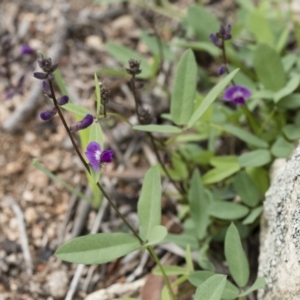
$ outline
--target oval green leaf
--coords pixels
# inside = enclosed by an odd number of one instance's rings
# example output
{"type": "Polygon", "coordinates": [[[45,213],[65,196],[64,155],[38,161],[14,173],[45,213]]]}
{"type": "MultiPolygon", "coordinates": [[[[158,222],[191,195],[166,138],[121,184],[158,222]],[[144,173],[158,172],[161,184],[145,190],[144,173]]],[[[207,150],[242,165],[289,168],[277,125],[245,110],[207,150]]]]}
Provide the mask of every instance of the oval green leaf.
{"type": "Polygon", "coordinates": [[[261,149],[263,150],[257,150],[245,153],[241,155],[238,159],[239,162],[242,167],[257,167],[262,166],[268,164],[271,160],[272,158],[270,152],[267,150],[261,149]]]}
{"type": "Polygon", "coordinates": [[[220,300],[222,297],[226,282],[226,277],[225,275],[215,274],[202,283],[197,289],[194,298],[194,300],[204,300],[202,299],[209,300],[220,300]]]}
{"type": "Polygon", "coordinates": [[[210,205],[209,210],[209,214],[214,217],[225,220],[236,220],[241,218],[247,215],[249,211],[250,210],[246,207],[242,205],[234,203],[228,202],[215,201],[214,203],[210,205]]]}
{"type": "Polygon", "coordinates": [[[234,185],[235,190],[245,204],[251,207],[255,207],[258,204],[260,196],[259,192],[252,181],[248,174],[244,171],[240,171],[235,177],[233,185],[234,185]]]}
{"type": "Polygon", "coordinates": [[[190,213],[193,221],[194,221],[198,239],[201,240],[206,236],[207,229],[210,220],[209,216],[208,209],[211,203],[211,199],[205,191],[203,184],[201,180],[199,172],[197,168],[193,173],[191,181],[190,186],[188,197],[190,205],[190,213]]]}
{"type": "Polygon", "coordinates": [[[233,222],[229,227],[226,234],[225,241],[225,254],[226,260],[228,264],[230,272],[234,280],[239,287],[244,287],[248,282],[250,274],[248,261],[245,254],[238,231],[233,222]]]}
{"type": "Polygon", "coordinates": [[[92,234],[81,237],[75,238],[67,242],[58,248],[55,254],[55,256],[65,261],[81,264],[101,264],[112,261],[118,258],[136,250],[140,248],[140,244],[136,237],[130,234],[124,233],[101,233],[99,234],[92,234]]]}
{"type": "Polygon", "coordinates": [[[288,158],[292,152],[294,148],[293,144],[292,144],[288,142],[281,136],[279,136],[274,143],[271,148],[271,152],[275,157],[284,158],[288,158]]]}
{"type": "Polygon", "coordinates": [[[225,131],[237,137],[249,145],[251,145],[260,148],[266,148],[268,147],[268,143],[262,139],[261,139],[257,137],[251,133],[245,130],[230,124],[228,124],[222,126],[225,131]]]}
{"type": "Polygon", "coordinates": [[[161,225],[155,225],[151,230],[148,236],[148,240],[146,244],[147,245],[153,245],[158,244],[166,237],[168,233],[166,227],[165,227],[161,225]]]}
{"type": "Polygon", "coordinates": [[[179,61],[176,70],[174,84],[171,97],[171,106],[170,110],[172,119],[177,125],[181,125],[186,124],[190,117],[193,111],[194,105],[194,100],[196,91],[197,75],[197,66],[194,55],[191,49],[187,49],[179,61]]]}
{"type": "Polygon", "coordinates": [[[285,86],[286,82],[285,74],[281,59],[278,53],[272,48],[266,44],[259,44],[255,50],[253,56],[253,64],[259,81],[263,84],[266,89],[273,91],[278,91],[285,86]]]}
{"type": "Polygon", "coordinates": [[[161,181],[160,174],[156,166],[152,166],[147,172],[144,178],[143,184],[141,192],[138,203],[138,211],[139,225],[140,234],[144,240],[149,240],[151,233],[153,228],[161,223],[161,181]]]}

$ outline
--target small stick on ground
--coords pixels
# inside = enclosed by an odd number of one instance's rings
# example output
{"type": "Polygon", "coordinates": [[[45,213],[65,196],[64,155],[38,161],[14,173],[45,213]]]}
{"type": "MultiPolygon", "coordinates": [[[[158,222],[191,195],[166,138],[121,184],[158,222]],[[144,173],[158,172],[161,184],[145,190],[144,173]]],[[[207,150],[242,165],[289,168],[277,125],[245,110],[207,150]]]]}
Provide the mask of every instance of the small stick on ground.
{"type": "Polygon", "coordinates": [[[12,197],[8,196],[7,195],[4,199],[4,203],[5,202],[11,207],[14,212],[16,216],[18,226],[19,230],[19,234],[21,247],[24,257],[26,267],[26,271],[28,275],[32,275],[33,266],[32,261],[31,255],[29,250],[28,241],[25,224],[24,219],[24,215],[20,207],[17,203],[12,197]]]}

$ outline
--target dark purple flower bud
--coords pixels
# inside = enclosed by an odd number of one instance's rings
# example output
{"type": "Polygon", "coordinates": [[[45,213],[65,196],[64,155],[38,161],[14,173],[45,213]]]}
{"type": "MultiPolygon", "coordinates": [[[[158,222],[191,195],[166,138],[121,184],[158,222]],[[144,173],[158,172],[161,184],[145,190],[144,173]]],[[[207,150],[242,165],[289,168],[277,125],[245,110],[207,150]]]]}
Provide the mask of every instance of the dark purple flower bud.
{"type": "Polygon", "coordinates": [[[94,119],[94,118],[91,114],[87,114],[80,122],[77,122],[71,125],[70,127],[70,131],[75,132],[84,129],[88,127],[93,123],[94,119]]]}
{"type": "Polygon", "coordinates": [[[219,39],[216,34],[210,34],[210,38],[211,42],[217,46],[217,47],[221,47],[221,43],[219,39]]]}
{"type": "Polygon", "coordinates": [[[218,69],[218,75],[220,76],[226,73],[227,71],[227,69],[225,65],[221,65],[218,69]]]}
{"type": "Polygon", "coordinates": [[[251,97],[251,93],[246,87],[242,86],[234,85],[236,86],[232,86],[226,89],[223,96],[224,100],[229,102],[233,102],[236,104],[244,104],[246,99],[251,97]]]}
{"type": "Polygon", "coordinates": [[[21,55],[30,55],[35,53],[35,50],[28,45],[27,44],[23,44],[25,45],[22,45],[20,51],[21,55]]]}
{"type": "Polygon", "coordinates": [[[85,153],[86,157],[87,157],[89,162],[93,169],[97,172],[101,166],[105,163],[109,163],[113,161],[113,154],[114,154],[113,150],[107,150],[101,151],[101,145],[96,142],[90,142],[87,147],[87,151],[85,153]]]}
{"type": "Polygon", "coordinates": [[[224,29],[225,33],[224,31],[224,39],[227,40],[231,39],[232,35],[231,37],[231,25],[229,24],[227,24],[224,29]]]}
{"type": "Polygon", "coordinates": [[[50,110],[44,111],[40,113],[40,118],[44,121],[48,121],[53,118],[53,117],[57,112],[56,108],[54,107],[50,110]]]}
{"type": "Polygon", "coordinates": [[[48,79],[47,78],[47,74],[46,73],[38,72],[34,72],[33,75],[34,77],[40,80],[48,79]]]}
{"type": "Polygon", "coordinates": [[[46,82],[48,81],[43,81],[42,84],[43,90],[46,95],[51,98],[52,98],[52,95],[50,87],[48,83],[46,82]]]}
{"type": "Polygon", "coordinates": [[[63,96],[58,99],[57,100],[58,105],[62,106],[63,105],[67,104],[69,100],[69,97],[66,95],[63,96]]]}
{"type": "Polygon", "coordinates": [[[41,59],[38,60],[38,63],[40,67],[43,71],[47,73],[51,73],[58,67],[58,63],[54,64],[52,64],[52,62],[51,58],[44,58],[42,55],[41,59]]]}
{"type": "Polygon", "coordinates": [[[136,75],[141,73],[143,71],[140,68],[140,61],[134,60],[135,59],[130,59],[128,63],[129,63],[129,68],[126,68],[127,73],[129,73],[131,75],[136,75]]]}

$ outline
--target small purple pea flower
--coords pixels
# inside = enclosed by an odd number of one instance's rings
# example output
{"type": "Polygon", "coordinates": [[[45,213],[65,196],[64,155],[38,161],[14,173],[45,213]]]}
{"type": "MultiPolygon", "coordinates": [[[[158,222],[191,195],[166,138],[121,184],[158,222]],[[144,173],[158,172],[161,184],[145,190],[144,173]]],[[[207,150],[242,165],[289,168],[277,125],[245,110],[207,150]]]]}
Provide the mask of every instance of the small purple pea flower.
{"type": "Polygon", "coordinates": [[[79,131],[80,130],[84,129],[88,127],[93,123],[94,119],[94,118],[91,114],[87,114],[82,120],[71,125],[70,126],[70,131],[75,132],[79,131]]]}
{"type": "Polygon", "coordinates": [[[48,97],[52,98],[52,95],[50,87],[47,81],[42,81],[42,87],[44,92],[48,97]]]}
{"type": "Polygon", "coordinates": [[[89,162],[93,169],[97,172],[102,165],[104,163],[108,163],[112,162],[113,158],[114,151],[112,150],[107,150],[101,151],[101,145],[96,142],[90,142],[87,147],[87,152],[86,150],[85,154],[89,162]]]}
{"type": "Polygon", "coordinates": [[[20,51],[21,55],[30,55],[35,53],[35,50],[28,45],[27,44],[23,44],[25,45],[22,45],[20,51]]]}
{"type": "Polygon", "coordinates": [[[235,86],[228,87],[225,91],[223,96],[224,100],[229,102],[233,102],[236,104],[244,104],[246,99],[251,97],[251,93],[246,87],[237,85],[233,85],[235,86]]]}

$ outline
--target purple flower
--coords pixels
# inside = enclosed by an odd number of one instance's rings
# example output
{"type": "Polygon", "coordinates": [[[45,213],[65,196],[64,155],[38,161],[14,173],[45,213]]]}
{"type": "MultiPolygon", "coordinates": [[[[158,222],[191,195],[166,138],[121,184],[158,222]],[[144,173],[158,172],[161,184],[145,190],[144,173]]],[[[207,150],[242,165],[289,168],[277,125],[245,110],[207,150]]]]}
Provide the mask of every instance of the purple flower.
{"type": "Polygon", "coordinates": [[[94,119],[94,118],[91,114],[87,114],[82,120],[71,125],[70,128],[71,131],[74,132],[84,129],[88,127],[93,123],[94,119]]]}
{"type": "Polygon", "coordinates": [[[237,85],[235,85],[226,89],[224,93],[223,97],[225,101],[233,102],[236,104],[244,104],[246,99],[250,97],[251,97],[251,93],[246,87],[237,85]]]}
{"type": "Polygon", "coordinates": [[[87,151],[85,153],[86,157],[87,157],[89,162],[93,169],[97,172],[102,164],[104,163],[108,163],[112,162],[114,153],[113,150],[107,150],[101,151],[101,145],[96,142],[90,142],[87,147],[87,151]]]}
{"type": "Polygon", "coordinates": [[[28,45],[27,44],[23,44],[25,45],[22,45],[20,51],[21,55],[28,55],[26,54],[30,55],[35,53],[35,50],[28,45]]]}
{"type": "Polygon", "coordinates": [[[52,96],[51,90],[49,84],[48,85],[47,81],[43,81],[42,83],[42,87],[44,92],[47,96],[51,98],[52,96]]]}
{"type": "Polygon", "coordinates": [[[210,39],[213,44],[215,44],[215,46],[220,47],[221,47],[221,42],[217,36],[215,35],[217,34],[210,34],[210,39]]]}

